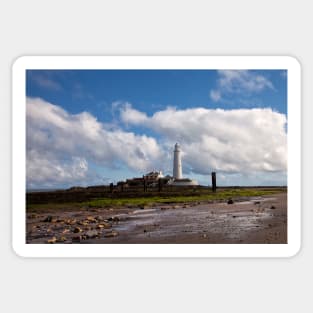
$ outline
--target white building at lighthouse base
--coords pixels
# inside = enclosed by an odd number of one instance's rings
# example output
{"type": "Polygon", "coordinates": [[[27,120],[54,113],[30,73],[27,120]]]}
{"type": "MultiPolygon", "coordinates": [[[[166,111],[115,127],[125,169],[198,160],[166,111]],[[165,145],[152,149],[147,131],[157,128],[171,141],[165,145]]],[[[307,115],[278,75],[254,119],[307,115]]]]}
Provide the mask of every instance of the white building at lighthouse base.
{"type": "Polygon", "coordinates": [[[181,179],[173,179],[169,180],[167,184],[169,185],[178,186],[197,186],[200,184],[195,180],[187,178],[183,178],[181,179]]]}

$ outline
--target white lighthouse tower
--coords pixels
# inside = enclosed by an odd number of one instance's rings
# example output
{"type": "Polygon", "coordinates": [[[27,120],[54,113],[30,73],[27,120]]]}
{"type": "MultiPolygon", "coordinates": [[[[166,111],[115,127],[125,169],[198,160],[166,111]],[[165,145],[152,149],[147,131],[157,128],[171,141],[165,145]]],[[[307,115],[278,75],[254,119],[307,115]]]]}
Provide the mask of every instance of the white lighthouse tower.
{"type": "Polygon", "coordinates": [[[173,173],[173,178],[177,180],[180,179],[182,179],[182,167],[181,156],[181,152],[180,145],[177,143],[176,142],[174,149],[174,156],[173,173]]]}
{"type": "Polygon", "coordinates": [[[174,147],[174,152],[173,171],[173,178],[169,180],[167,184],[169,185],[180,186],[197,186],[198,184],[199,183],[195,180],[188,178],[183,178],[182,173],[182,169],[181,150],[180,146],[177,142],[174,147]]]}

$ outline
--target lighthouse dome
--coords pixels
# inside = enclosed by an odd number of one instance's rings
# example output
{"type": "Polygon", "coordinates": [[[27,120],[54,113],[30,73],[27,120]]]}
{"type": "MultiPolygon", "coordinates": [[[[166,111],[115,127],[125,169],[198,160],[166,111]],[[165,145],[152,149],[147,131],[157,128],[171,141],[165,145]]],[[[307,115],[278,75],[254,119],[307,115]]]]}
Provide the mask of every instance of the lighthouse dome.
{"type": "Polygon", "coordinates": [[[180,147],[179,143],[176,143],[174,147],[175,151],[180,151],[180,147]]]}

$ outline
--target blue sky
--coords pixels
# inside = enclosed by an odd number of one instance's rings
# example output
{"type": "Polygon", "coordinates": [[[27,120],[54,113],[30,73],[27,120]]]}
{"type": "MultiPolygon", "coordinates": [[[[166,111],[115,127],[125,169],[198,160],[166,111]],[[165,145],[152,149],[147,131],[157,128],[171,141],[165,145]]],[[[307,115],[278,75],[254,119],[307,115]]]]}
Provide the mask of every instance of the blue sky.
{"type": "Polygon", "coordinates": [[[104,183],[121,180],[131,176],[141,176],[146,170],[161,169],[167,174],[171,174],[171,148],[177,140],[181,143],[183,151],[183,169],[187,176],[197,178],[201,184],[209,184],[208,173],[212,170],[218,171],[221,184],[251,185],[272,184],[286,184],[286,138],[287,98],[287,72],[283,70],[220,71],[216,70],[28,70],[26,74],[27,116],[27,184],[29,188],[63,187],[104,183]],[[125,145],[126,152],[117,152],[125,145]],[[248,171],[246,164],[254,164],[248,171]],[[62,144],[67,138],[69,146],[62,144]],[[98,145],[93,152],[91,145],[98,145]],[[231,148],[233,142],[235,147],[231,148]]]}

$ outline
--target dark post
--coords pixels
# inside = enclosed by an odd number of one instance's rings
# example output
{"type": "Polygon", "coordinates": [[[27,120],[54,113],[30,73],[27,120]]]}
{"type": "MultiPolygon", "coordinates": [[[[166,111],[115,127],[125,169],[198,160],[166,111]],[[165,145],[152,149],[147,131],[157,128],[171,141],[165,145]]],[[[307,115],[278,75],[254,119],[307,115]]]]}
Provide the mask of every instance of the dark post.
{"type": "Polygon", "coordinates": [[[159,177],[158,182],[158,191],[161,192],[162,190],[162,181],[159,177]]]}
{"type": "Polygon", "coordinates": [[[114,187],[113,183],[110,183],[110,193],[113,193],[113,185],[114,187]]]}
{"type": "Polygon", "coordinates": [[[144,187],[144,192],[148,191],[147,190],[147,186],[146,179],[143,179],[144,187]]]}
{"type": "Polygon", "coordinates": [[[213,172],[211,173],[212,177],[212,191],[215,192],[216,192],[216,172],[213,172]]]}
{"type": "Polygon", "coordinates": [[[125,191],[124,190],[124,182],[122,182],[121,185],[121,192],[125,191]]]}

